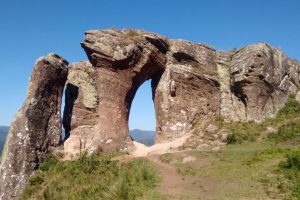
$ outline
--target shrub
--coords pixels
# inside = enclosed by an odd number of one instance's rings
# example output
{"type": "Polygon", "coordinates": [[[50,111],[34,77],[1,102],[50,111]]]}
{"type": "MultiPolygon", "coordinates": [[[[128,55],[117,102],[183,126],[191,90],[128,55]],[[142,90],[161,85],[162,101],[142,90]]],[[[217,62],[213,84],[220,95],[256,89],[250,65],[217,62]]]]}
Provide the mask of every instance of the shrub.
{"type": "Polygon", "coordinates": [[[278,114],[278,117],[282,117],[298,115],[300,114],[300,103],[294,99],[290,98],[289,98],[288,102],[286,104],[280,111],[278,114]]]}
{"type": "Polygon", "coordinates": [[[226,140],[228,144],[239,143],[243,143],[241,142],[247,141],[251,142],[255,141],[257,137],[261,132],[265,130],[265,127],[261,124],[256,123],[252,122],[243,123],[239,122],[235,122],[227,123],[222,120],[218,119],[220,120],[217,122],[219,127],[221,128],[222,127],[228,129],[230,132],[226,140]]]}
{"type": "Polygon", "coordinates": [[[298,198],[296,199],[300,199],[300,150],[299,148],[288,152],[286,155],[286,160],[280,163],[279,166],[280,168],[284,173],[291,181],[293,185],[292,187],[293,195],[294,196],[298,198]]]}
{"type": "Polygon", "coordinates": [[[293,139],[299,136],[300,136],[300,120],[295,120],[297,121],[292,121],[279,127],[278,132],[276,133],[270,134],[268,137],[278,143],[279,142],[284,142],[288,140],[293,139]]]}
{"type": "Polygon", "coordinates": [[[41,185],[44,181],[44,179],[40,176],[35,176],[31,178],[29,182],[30,185],[33,186],[41,185]]]}
{"type": "Polygon", "coordinates": [[[291,151],[290,150],[287,154],[286,152],[286,161],[282,162],[281,162],[280,166],[282,167],[280,168],[291,169],[300,170],[300,149],[296,149],[291,151]]]}
{"type": "Polygon", "coordinates": [[[229,134],[226,140],[227,144],[233,144],[237,142],[236,135],[234,134],[229,134]]]}

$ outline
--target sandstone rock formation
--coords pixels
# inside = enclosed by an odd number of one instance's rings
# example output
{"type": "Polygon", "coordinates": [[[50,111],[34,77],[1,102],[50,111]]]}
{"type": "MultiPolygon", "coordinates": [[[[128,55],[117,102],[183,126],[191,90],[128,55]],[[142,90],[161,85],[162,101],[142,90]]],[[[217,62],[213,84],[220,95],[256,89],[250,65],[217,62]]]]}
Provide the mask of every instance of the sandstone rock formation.
{"type": "Polygon", "coordinates": [[[170,141],[187,133],[196,127],[200,127],[220,113],[220,94],[217,67],[215,60],[216,60],[216,50],[204,44],[192,44],[191,42],[180,40],[171,40],[169,50],[167,53],[167,61],[163,75],[162,75],[155,93],[155,101],[157,121],[157,141],[160,142],[170,141]]]}
{"type": "Polygon", "coordinates": [[[279,50],[272,47],[265,43],[262,43],[254,45],[250,45],[232,53],[219,56],[219,63],[218,63],[220,79],[222,85],[221,90],[221,116],[228,119],[236,121],[260,121],[265,118],[274,116],[284,105],[287,100],[289,95],[290,79],[289,69],[288,58],[279,50]]]}
{"type": "MultiPolygon", "coordinates": [[[[133,98],[139,86],[147,79],[152,79],[152,85],[154,90],[161,75],[164,70],[164,66],[166,62],[166,58],[165,54],[168,48],[168,40],[155,34],[129,30],[121,31],[110,30],[102,31],[95,30],[86,32],[86,38],[82,45],[86,52],[93,66],[78,67],[82,74],[86,68],[94,68],[91,77],[93,84],[93,92],[95,95],[95,101],[92,108],[85,106],[80,94],[72,109],[75,122],[68,125],[65,122],[65,127],[71,126],[70,137],[65,144],[65,149],[78,149],[77,152],[81,150],[86,150],[90,152],[99,151],[105,151],[108,149],[125,149],[129,147],[131,140],[129,136],[128,125],[129,112],[133,98]],[[86,115],[86,120],[80,117],[88,111],[92,117],[86,115]],[[86,138],[78,135],[86,135],[86,138]],[[75,115],[76,111],[81,114],[75,115]]],[[[88,90],[86,81],[82,84],[75,83],[79,81],[69,76],[71,84],[79,88],[79,92],[81,91],[88,90]]],[[[70,74],[76,68],[76,64],[70,70],[70,74]]]]}
{"type": "MultiPolygon", "coordinates": [[[[296,94],[299,83],[299,62],[289,59],[279,50],[272,47],[265,43],[250,45],[235,51],[227,52],[220,52],[205,44],[194,44],[188,41],[180,40],[171,40],[153,33],[136,30],[92,30],[87,32],[82,46],[86,52],[91,64],[86,62],[76,63],[71,67],[67,87],[64,125],[71,138],[66,140],[64,147],[66,153],[74,154],[84,151],[92,152],[97,151],[106,151],[112,149],[127,149],[131,147],[128,131],[128,118],[132,101],[137,90],[144,81],[151,79],[153,96],[156,114],[156,142],[166,142],[171,141],[188,133],[198,132],[204,129],[215,117],[219,116],[227,120],[240,121],[260,121],[267,117],[272,117],[283,107],[288,98],[289,94],[296,94]],[[86,105],[89,100],[91,105],[86,105]]],[[[219,136],[224,140],[223,136],[219,136]]]]}
{"type": "Polygon", "coordinates": [[[229,121],[254,121],[258,122],[268,117],[273,117],[284,105],[290,95],[296,95],[299,99],[300,73],[300,63],[287,57],[283,52],[265,43],[251,45],[229,52],[220,52],[205,44],[193,43],[183,40],[172,40],[156,34],[137,30],[110,30],[87,30],[82,46],[88,57],[89,61],[75,62],[66,70],[67,62],[59,56],[52,54],[40,59],[34,69],[25,103],[18,113],[10,131],[6,146],[0,173],[1,199],[14,199],[37,168],[45,155],[61,144],[67,157],[71,157],[82,152],[91,153],[101,151],[105,152],[114,149],[130,151],[134,148],[128,129],[128,120],[133,99],[140,85],[147,80],[151,80],[153,98],[156,114],[156,143],[167,142],[183,139],[192,134],[198,136],[186,142],[194,143],[200,148],[204,148],[208,145],[223,145],[229,132],[214,126],[212,122],[217,116],[229,121]],[[60,137],[61,126],[60,115],[62,91],[65,84],[65,104],[63,120],[66,135],[63,144],[60,137]]]}
{"type": "Polygon", "coordinates": [[[65,93],[65,103],[63,123],[65,131],[65,142],[64,144],[65,152],[72,152],[72,154],[77,154],[86,149],[86,147],[91,147],[93,142],[100,140],[98,132],[97,121],[99,114],[97,111],[98,102],[99,102],[95,79],[96,78],[95,69],[88,61],[83,62],[72,63],[69,67],[65,93]],[[72,136],[69,135],[72,130],[72,136]]]}
{"type": "Polygon", "coordinates": [[[53,150],[53,148],[61,144],[61,100],[64,86],[67,76],[67,61],[54,53],[38,59],[31,75],[30,82],[25,101],[22,107],[16,115],[12,123],[4,149],[2,159],[0,171],[0,199],[5,200],[16,199],[22,189],[25,185],[29,178],[34,172],[47,154],[53,150]]]}

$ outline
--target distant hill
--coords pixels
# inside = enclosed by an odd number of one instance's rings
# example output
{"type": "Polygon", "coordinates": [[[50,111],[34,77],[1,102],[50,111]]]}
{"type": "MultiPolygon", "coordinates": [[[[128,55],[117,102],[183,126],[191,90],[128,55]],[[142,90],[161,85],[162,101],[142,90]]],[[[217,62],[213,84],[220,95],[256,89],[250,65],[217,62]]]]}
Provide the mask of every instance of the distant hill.
{"type": "Polygon", "coordinates": [[[7,126],[0,126],[0,156],[1,158],[2,151],[6,138],[7,134],[9,130],[9,127],[7,126]]]}
{"type": "Polygon", "coordinates": [[[137,141],[144,144],[148,146],[150,146],[154,144],[156,132],[154,131],[148,131],[137,129],[135,129],[130,131],[130,134],[133,140],[137,141]]]}
{"type": "MultiPolygon", "coordinates": [[[[130,134],[133,139],[134,140],[144,144],[148,146],[149,146],[153,145],[155,140],[155,136],[156,132],[154,131],[148,131],[137,129],[135,129],[130,131],[130,134]]],[[[6,139],[7,133],[8,135],[9,127],[7,126],[0,126],[0,156],[2,153],[3,147],[6,139]]],[[[63,131],[63,136],[64,134],[64,129],[63,131]]]]}

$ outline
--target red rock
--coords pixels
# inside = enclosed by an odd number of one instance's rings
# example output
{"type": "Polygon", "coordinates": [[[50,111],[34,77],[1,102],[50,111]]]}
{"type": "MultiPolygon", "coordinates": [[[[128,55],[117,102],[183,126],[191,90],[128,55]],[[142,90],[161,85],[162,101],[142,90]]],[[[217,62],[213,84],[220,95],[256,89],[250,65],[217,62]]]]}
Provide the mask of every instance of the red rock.
{"type": "Polygon", "coordinates": [[[37,60],[30,79],[30,83],[27,92],[26,99],[22,107],[16,115],[12,123],[4,149],[2,159],[0,171],[0,199],[5,200],[16,199],[27,182],[29,178],[33,175],[47,154],[53,151],[53,149],[61,144],[61,101],[63,89],[67,76],[67,61],[55,54],[50,54],[37,60]]]}

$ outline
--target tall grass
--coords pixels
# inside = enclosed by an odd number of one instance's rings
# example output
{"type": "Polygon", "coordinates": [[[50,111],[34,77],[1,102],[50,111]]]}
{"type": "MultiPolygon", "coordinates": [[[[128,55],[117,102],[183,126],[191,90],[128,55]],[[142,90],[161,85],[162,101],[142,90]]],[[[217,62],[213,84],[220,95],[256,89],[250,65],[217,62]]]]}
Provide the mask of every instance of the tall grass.
{"type": "Polygon", "coordinates": [[[79,159],[71,161],[60,161],[54,155],[47,158],[40,168],[40,172],[30,179],[29,183],[22,193],[21,200],[29,199],[50,200],[66,199],[83,200],[94,200],[98,199],[113,200],[119,199],[122,200],[133,200],[143,196],[145,193],[149,193],[158,183],[160,179],[155,169],[149,160],[141,158],[132,160],[125,163],[121,163],[115,160],[113,160],[111,155],[91,155],[93,156],[82,155],[79,159]]]}

